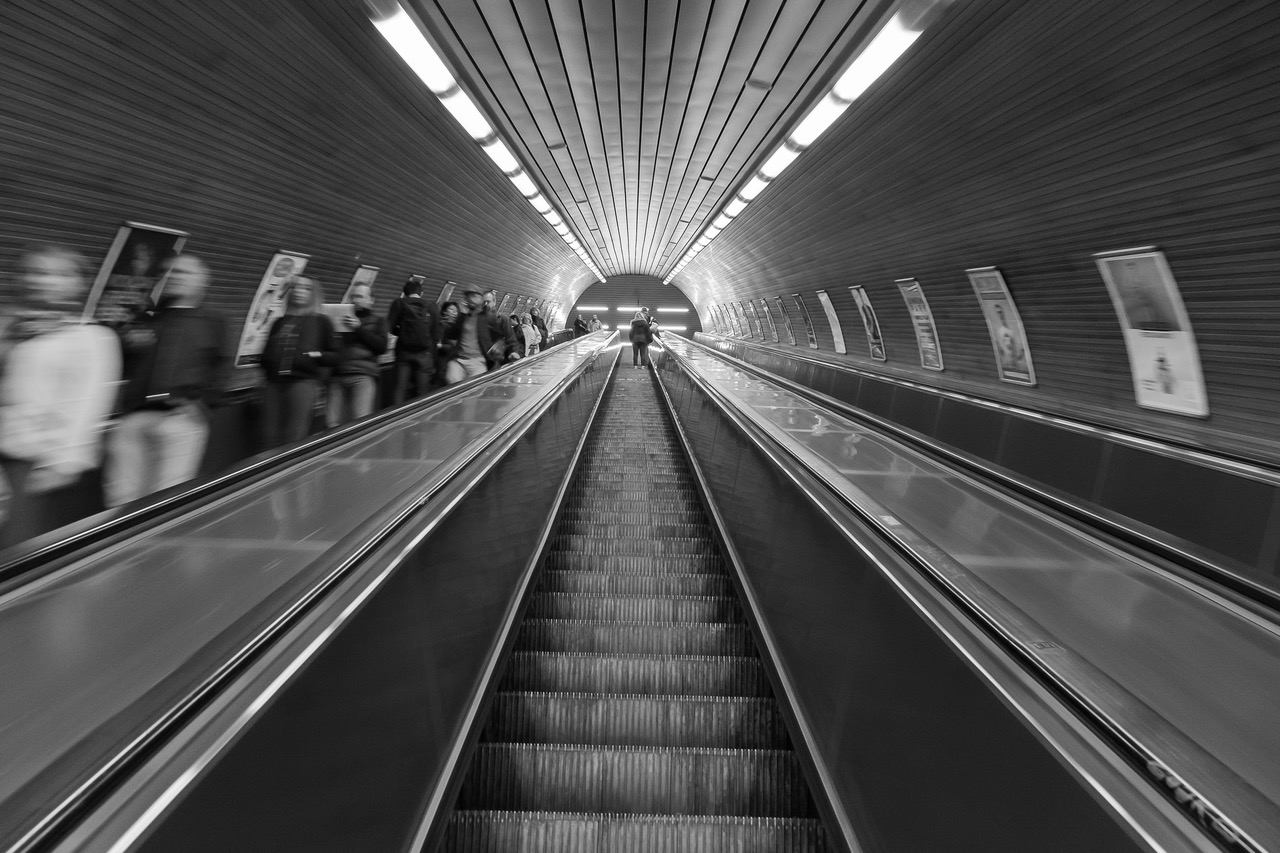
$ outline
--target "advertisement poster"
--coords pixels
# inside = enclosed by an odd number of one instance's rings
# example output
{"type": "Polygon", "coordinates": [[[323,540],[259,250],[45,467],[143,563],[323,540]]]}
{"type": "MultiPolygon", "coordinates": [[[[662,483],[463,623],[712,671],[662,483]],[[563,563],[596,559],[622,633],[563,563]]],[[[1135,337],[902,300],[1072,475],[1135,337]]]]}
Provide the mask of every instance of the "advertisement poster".
{"type": "Polygon", "coordinates": [[[862,286],[851,286],[849,289],[862,320],[871,358],[878,361],[886,361],[886,352],[878,321],[868,295],[862,286]]]}
{"type": "Polygon", "coordinates": [[[758,337],[760,340],[764,340],[763,328],[754,304],[749,300],[742,302],[744,311],[744,315],[748,316],[753,339],[758,337]]]}
{"type": "Polygon", "coordinates": [[[284,313],[286,293],[284,285],[289,277],[303,272],[309,259],[308,255],[290,252],[278,252],[273,257],[262,278],[248,313],[237,350],[235,364],[236,368],[258,366],[272,323],[284,313]]]}
{"type": "Polygon", "coordinates": [[[442,305],[451,298],[457,287],[457,283],[452,281],[447,281],[442,288],[437,297],[437,306],[442,305]]]}
{"type": "Polygon", "coordinates": [[[818,345],[813,325],[812,319],[807,307],[799,293],[792,294],[792,295],[799,311],[807,334],[808,342],[808,346],[813,349],[818,349],[818,345]]]}
{"type": "Polygon", "coordinates": [[[818,290],[817,295],[826,315],[833,335],[835,352],[842,354],[847,353],[842,328],[828,293],[824,290],[818,290]]]}
{"type": "Polygon", "coordinates": [[[509,293],[503,295],[496,309],[497,313],[503,314],[511,299],[513,294],[509,293]]]}
{"type": "Polygon", "coordinates": [[[774,299],[780,315],[783,320],[784,329],[788,338],[788,342],[791,346],[796,344],[796,340],[790,318],[785,306],[784,299],[780,296],[775,296],[774,299]]]}
{"type": "Polygon", "coordinates": [[[999,377],[1002,381],[1032,386],[1036,384],[1034,370],[1024,327],[1000,270],[993,267],[966,270],[982,310],[993,346],[999,377]]]}
{"type": "Polygon", "coordinates": [[[775,342],[779,342],[779,337],[776,325],[767,301],[764,297],[759,300],[760,310],[767,322],[771,338],[775,342]]]}
{"type": "Polygon", "coordinates": [[[1123,330],[1137,402],[1142,407],[1199,417],[1208,416],[1209,410],[1197,349],[1188,317],[1175,281],[1164,254],[1152,247],[1097,254],[1095,258],[1110,295],[1123,330]]]}
{"type": "Polygon", "coordinates": [[[137,317],[158,299],[163,285],[164,262],[172,255],[180,252],[188,236],[186,232],[127,221],[120,227],[88,294],[82,317],[86,321],[94,319],[112,326],[118,326],[137,317]]]}
{"type": "Polygon", "coordinates": [[[711,305],[711,313],[715,323],[716,332],[721,335],[729,336],[730,332],[728,322],[720,305],[711,305]]]}
{"type": "Polygon", "coordinates": [[[927,369],[940,371],[944,369],[940,346],[931,311],[921,287],[915,279],[902,279],[896,281],[909,310],[916,336],[920,356],[921,366],[927,369]]]}
{"type": "Polygon", "coordinates": [[[361,264],[353,274],[349,284],[340,301],[343,304],[350,304],[352,291],[357,284],[367,284],[372,288],[380,268],[361,264]]]}
{"type": "Polygon", "coordinates": [[[745,330],[745,321],[740,314],[740,307],[735,303],[731,302],[727,303],[733,322],[735,336],[742,337],[748,337],[749,333],[745,330]]]}

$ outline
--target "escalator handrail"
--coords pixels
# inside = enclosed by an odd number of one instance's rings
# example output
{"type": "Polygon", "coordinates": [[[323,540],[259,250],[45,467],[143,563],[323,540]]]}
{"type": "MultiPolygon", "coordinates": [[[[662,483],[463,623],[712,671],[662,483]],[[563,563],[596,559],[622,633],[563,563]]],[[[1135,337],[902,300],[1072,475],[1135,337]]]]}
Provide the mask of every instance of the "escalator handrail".
{"type": "Polygon", "coordinates": [[[376,550],[412,521],[431,531],[579,376],[609,349],[616,332],[607,335],[561,378],[533,398],[515,407],[494,425],[499,431],[482,444],[473,442],[433,472],[423,491],[410,501],[405,501],[356,547],[295,598],[290,606],[239,644],[239,648],[129,742],[99,763],[95,771],[59,802],[46,809],[43,817],[3,853],[34,853],[70,829],[95,802],[168,741],[256,661],[269,654],[272,647],[310,613],[344,581],[363,568],[376,550]]]}
{"type": "MultiPolygon", "coordinates": [[[[523,364],[521,360],[440,389],[429,395],[328,430],[284,447],[259,453],[226,471],[201,479],[192,480],[134,503],[99,513],[84,521],[73,523],[69,535],[56,531],[35,540],[31,546],[0,563],[0,594],[13,586],[54,570],[88,547],[97,546],[134,532],[144,524],[153,524],[163,517],[185,512],[230,488],[241,486],[287,467],[313,458],[328,448],[447,403],[484,381],[523,364]]],[[[553,351],[549,348],[532,358],[538,358],[553,351]]]]}
{"type": "MultiPolygon", "coordinates": [[[[928,556],[903,544],[893,530],[876,515],[850,501],[794,453],[762,430],[732,402],[688,365],[680,354],[667,347],[665,353],[755,448],[771,460],[850,541],[871,559],[873,565],[906,593],[904,582],[912,577],[922,579],[945,598],[946,606],[965,625],[996,645],[1020,676],[1045,690],[1101,738],[1129,766],[1143,770],[1149,785],[1143,788],[1129,786],[1129,795],[1147,798],[1155,788],[1166,802],[1174,802],[1185,818],[1231,849],[1263,853],[1264,848],[1231,821],[1226,814],[1169,769],[1159,755],[1124,728],[1119,722],[1037,656],[1027,642],[1012,633],[980,605],[969,592],[956,586],[946,574],[937,570],[928,556]],[[880,547],[873,550],[853,531],[866,528],[880,547]]],[[[937,620],[922,608],[920,600],[907,593],[907,598],[922,615],[938,626],[937,620]]],[[[955,634],[939,626],[941,633],[964,654],[963,644],[955,634]]],[[[696,346],[719,359],[725,355],[703,345],[696,346]]],[[[1119,799],[1113,791],[1100,791],[1107,800],[1119,799]]],[[[1182,738],[1190,753],[1204,752],[1182,738]]],[[[996,690],[1008,694],[1005,686],[995,683],[996,690]]],[[[1073,655],[1068,649],[1058,649],[1059,655],[1073,655]]],[[[983,668],[984,675],[994,682],[993,676],[983,668]]]]}
{"type": "MultiPolygon", "coordinates": [[[[1280,612],[1280,589],[1269,587],[1252,578],[1245,570],[1214,559],[1221,555],[1156,536],[1124,521],[1120,515],[1096,511],[1085,502],[1069,499],[987,461],[958,451],[941,441],[900,426],[892,421],[859,408],[698,341],[689,342],[755,376],[777,384],[808,401],[892,435],[898,441],[975,474],[1023,498],[1028,498],[1074,521],[1088,525],[1095,536],[1102,532],[1114,538],[1115,544],[1129,550],[1138,549],[1138,556],[1148,559],[1155,555],[1171,564],[1168,568],[1185,573],[1196,583],[1214,583],[1216,595],[1226,593],[1237,606],[1243,607],[1263,618],[1274,620],[1280,612]]],[[[992,402],[989,407],[1065,426],[1069,422],[992,402]]],[[[900,383],[914,388],[944,394],[976,404],[984,401],[907,382],[900,383]]],[[[1152,441],[1133,439],[1129,446],[1157,452],[1168,447],[1152,441]]],[[[1271,484],[1272,472],[1255,467],[1257,481],[1271,484]]],[[[1081,425],[1109,439],[1119,440],[1122,435],[1081,425]]],[[[1200,459],[1171,452],[1165,455],[1205,465],[1200,459]]],[[[1218,470],[1242,476],[1252,476],[1224,466],[1218,470]]],[[[849,368],[849,372],[884,379],[873,374],[849,368]]],[[[1274,473],[1276,483],[1280,483],[1280,472],[1274,473]]]]}

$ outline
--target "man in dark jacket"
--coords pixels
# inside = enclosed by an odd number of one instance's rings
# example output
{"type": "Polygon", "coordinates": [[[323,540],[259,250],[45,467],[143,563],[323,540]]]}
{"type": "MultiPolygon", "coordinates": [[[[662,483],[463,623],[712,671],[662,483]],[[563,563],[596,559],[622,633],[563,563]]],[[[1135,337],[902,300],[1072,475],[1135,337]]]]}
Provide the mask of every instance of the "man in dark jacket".
{"type": "Polygon", "coordinates": [[[397,336],[395,347],[395,380],[393,403],[397,405],[415,397],[428,394],[436,369],[435,356],[440,339],[440,322],[437,306],[422,297],[422,279],[414,275],[404,285],[402,295],[392,303],[388,316],[388,326],[391,334],[397,336]]]}
{"type": "Polygon", "coordinates": [[[544,351],[552,345],[548,328],[537,307],[530,308],[530,313],[533,325],[539,331],[541,338],[540,351],[544,351]]]}
{"type": "Polygon", "coordinates": [[[630,325],[630,338],[633,348],[633,368],[640,367],[649,367],[648,347],[652,340],[652,333],[649,321],[644,313],[640,310],[635,316],[630,325]]]}
{"type": "Polygon", "coordinates": [[[375,315],[372,309],[374,302],[371,284],[359,283],[352,288],[350,299],[354,310],[354,316],[342,318],[340,330],[341,342],[339,354],[340,360],[329,386],[327,409],[327,425],[331,427],[367,416],[374,411],[379,373],[378,358],[387,348],[387,325],[385,320],[375,315]]]}
{"type": "Polygon", "coordinates": [[[504,363],[508,352],[513,351],[516,344],[513,331],[497,314],[490,311],[484,294],[475,289],[466,291],[467,312],[445,331],[444,342],[449,361],[446,366],[445,379],[448,384],[453,384],[471,376],[479,375],[504,363]]]}
{"type": "Polygon", "coordinates": [[[588,333],[588,327],[586,321],[582,318],[581,314],[578,314],[573,324],[573,332],[575,338],[580,337],[588,333]]]}
{"type": "Polygon", "coordinates": [[[192,479],[198,474],[209,436],[209,407],[220,403],[231,365],[230,327],[221,315],[203,305],[209,277],[207,266],[194,255],[181,255],[173,259],[158,306],[121,330],[125,361],[120,420],[110,435],[104,473],[105,496],[108,506],[118,506],[192,479]]]}

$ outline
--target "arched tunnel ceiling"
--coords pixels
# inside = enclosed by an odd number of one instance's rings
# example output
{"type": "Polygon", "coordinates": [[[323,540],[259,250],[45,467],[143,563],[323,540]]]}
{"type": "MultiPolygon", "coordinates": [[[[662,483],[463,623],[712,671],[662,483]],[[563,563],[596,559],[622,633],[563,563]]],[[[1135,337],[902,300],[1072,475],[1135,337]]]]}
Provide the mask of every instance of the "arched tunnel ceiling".
{"type": "Polygon", "coordinates": [[[515,0],[407,0],[465,86],[494,119],[525,164],[552,198],[606,275],[633,273],[663,276],[825,87],[892,4],[891,0],[515,0]]]}

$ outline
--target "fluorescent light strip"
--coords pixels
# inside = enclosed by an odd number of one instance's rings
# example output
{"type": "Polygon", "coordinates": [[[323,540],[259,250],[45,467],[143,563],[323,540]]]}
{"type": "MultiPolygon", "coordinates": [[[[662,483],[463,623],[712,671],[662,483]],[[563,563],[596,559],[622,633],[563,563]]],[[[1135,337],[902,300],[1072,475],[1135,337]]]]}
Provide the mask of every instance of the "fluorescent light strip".
{"type": "MultiPolygon", "coordinates": [[[[536,185],[469,96],[460,88],[452,74],[422,34],[415,21],[398,2],[393,4],[395,11],[390,15],[372,20],[373,25],[471,137],[481,145],[484,152],[512,182],[521,193],[562,236],[570,230],[559,231],[563,221],[551,204],[538,190],[536,185]]],[[[586,252],[575,249],[593,274],[603,283],[604,277],[586,252]]],[[[576,237],[569,245],[576,245],[576,237]]]]}
{"type": "MultiPolygon", "coordinates": [[[[757,172],[732,199],[674,267],[662,283],[667,284],[754,199],[830,127],[835,123],[853,101],[859,97],[897,61],[921,35],[922,30],[913,29],[904,23],[903,14],[900,10],[890,18],[870,42],[863,48],[824,96],[789,133],[786,139],[767,159],[757,172]]],[[[918,22],[927,17],[923,12],[914,18],[918,22]]],[[[949,0],[933,0],[931,7],[949,0]]]]}

